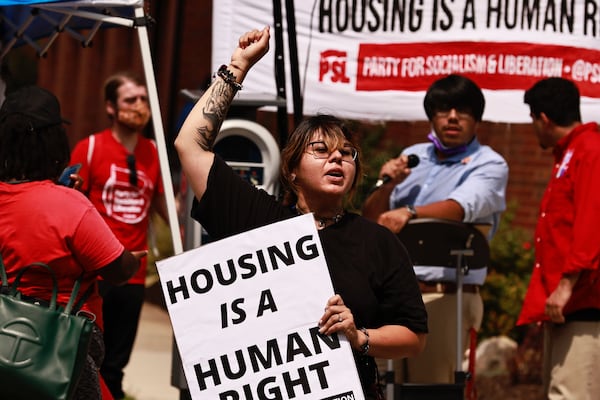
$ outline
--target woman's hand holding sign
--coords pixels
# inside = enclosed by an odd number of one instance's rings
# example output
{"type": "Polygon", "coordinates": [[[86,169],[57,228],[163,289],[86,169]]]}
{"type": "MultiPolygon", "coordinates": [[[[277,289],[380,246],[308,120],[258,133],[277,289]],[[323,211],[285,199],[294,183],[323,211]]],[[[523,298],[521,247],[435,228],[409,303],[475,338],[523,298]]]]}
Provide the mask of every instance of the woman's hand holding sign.
{"type": "MultiPolygon", "coordinates": [[[[369,338],[363,330],[359,330],[355,324],[354,317],[350,309],[344,303],[340,295],[336,294],[329,299],[325,308],[325,312],[319,321],[319,331],[321,334],[330,335],[337,332],[343,333],[350,343],[352,348],[360,352],[365,352],[365,347],[369,342],[369,338]]],[[[366,351],[369,351],[367,346],[366,351]]]]}

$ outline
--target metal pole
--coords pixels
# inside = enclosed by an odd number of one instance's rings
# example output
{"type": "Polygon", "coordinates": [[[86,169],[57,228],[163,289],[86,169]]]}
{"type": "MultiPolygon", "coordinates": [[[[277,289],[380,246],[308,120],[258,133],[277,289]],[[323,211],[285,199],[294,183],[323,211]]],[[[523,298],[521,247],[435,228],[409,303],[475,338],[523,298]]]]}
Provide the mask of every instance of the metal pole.
{"type": "MultiPolygon", "coordinates": [[[[449,254],[457,256],[456,275],[456,307],[457,311],[456,322],[456,358],[455,383],[458,384],[464,385],[468,375],[462,371],[463,347],[462,321],[463,285],[463,274],[464,274],[462,262],[464,256],[473,256],[474,252],[472,249],[465,249],[463,250],[452,250],[449,254]]],[[[469,242],[466,246],[470,246],[469,242]]]]}
{"type": "Polygon", "coordinates": [[[456,276],[457,274],[456,285],[456,307],[457,311],[456,332],[456,343],[457,347],[456,356],[456,373],[462,372],[462,336],[462,302],[463,290],[462,283],[463,279],[462,264],[462,252],[457,253],[457,269],[456,276]]]}
{"type": "MultiPolygon", "coordinates": [[[[275,50],[274,54],[275,60],[275,78],[276,82],[277,96],[286,100],[285,64],[282,17],[282,9],[281,0],[273,0],[273,11],[275,34],[274,33],[275,43],[275,50]]],[[[280,148],[284,147],[287,141],[288,134],[288,130],[287,99],[283,106],[277,107],[277,116],[279,135],[279,144],[280,148]]]]}
{"type": "Polygon", "coordinates": [[[395,372],[394,369],[393,360],[389,359],[387,361],[387,370],[385,375],[386,389],[386,399],[391,400],[395,399],[394,398],[395,372]]]}
{"type": "MultiPolygon", "coordinates": [[[[174,253],[178,254],[183,251],[182,242],[175,203],[175,200],[166,144],[159,103],[157,89],[149,43],[148,35],[146,26],[142,25],[135,28],[137,29],[143,64],[148,92],[150,105],[152,113],[152,119],[159,158],[159,160],[165,195],[174,253]]],[[[141,6],[135,8],[135,16],[138,18],[144,18],[144,8],[141,6]]]]}
{"type": "Polygon", "coordinates": [[[295,18],[295,8],[293,0],[286,0],[286,13],[287,23],[289,56],[290,60],[290,66],[292,89],[294,120],[294,128],[299,124],[303,116],[303,100],[300,85],[299,66],[297,42],[297,38],[295,18]]]}

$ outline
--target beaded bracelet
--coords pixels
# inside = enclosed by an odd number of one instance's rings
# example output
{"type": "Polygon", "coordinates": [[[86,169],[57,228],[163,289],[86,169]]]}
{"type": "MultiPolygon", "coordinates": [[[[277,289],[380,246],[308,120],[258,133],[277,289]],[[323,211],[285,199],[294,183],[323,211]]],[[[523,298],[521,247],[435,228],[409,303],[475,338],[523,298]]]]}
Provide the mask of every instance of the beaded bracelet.
{"type": "Polygon", "coordinates": [[[366,337],[366,342],[361,346],[360,350],[360,354],[364,356],[366,356],[368,353],[370,348],[369,341],[369,334],[366,328],[363,327],[359,329],[366,337]]]}
{"type": "Polygon", "coordinates": [[[227,66],[225,64],[221,65],[217,71],[216,75],[223,79],[223,81],[230,85],[231,86],[237,91],[242,90],[243,86],[239,83],[236,81],[236,77],[235,76],[232,72],[228,70],[227,66]]]}

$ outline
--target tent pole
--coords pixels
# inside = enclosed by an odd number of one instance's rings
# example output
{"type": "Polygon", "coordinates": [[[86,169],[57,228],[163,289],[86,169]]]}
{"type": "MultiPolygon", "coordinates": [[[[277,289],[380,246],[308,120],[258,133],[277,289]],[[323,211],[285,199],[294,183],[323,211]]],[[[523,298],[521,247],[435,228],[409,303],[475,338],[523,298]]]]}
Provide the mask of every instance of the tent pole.
{"type": "Polygon", "coordinates": [[[295,16],[295,8],[293,0],[286,0],[286,16],[287,20],[288,42],[291,76],[293,103],[294,129],[296,128],[301,121],[303,116],[303,99],[300,84],[299,65],[297,39],[295,16]]]}
{"type": "MultiPolygon", "coordinates": [[[[273,0],[274,34],[275,41],[274,62],[274,70],[277,89],[277,96],[286,100],[285,62],[283,33],[282,14],[282,7],[281,0],[273,0]]],[[[288,136],[288,126],[287,99],[285,104],[277,107],[277,125],[279,132],[279,145],[282,149],[287,142],[288,136]]]]}
{"type": "MultiPolygon", "coordinates": [[[[173,187],[167,151],[163,125],[162,123],[156,83],[149,45],[148,35],[146,26],[142,25],[137,27],[138,35],[149,98],[150,105],[152,112],[152,119],[158,151],[161,173],[162,176],[171,233],[174,253],[178,254],[183,252],[183,248],[175,202],[173,187]]],[[[143,7],[135,7],[135,15],[138,19],[144,17],[144,11],[143,7]]]]}

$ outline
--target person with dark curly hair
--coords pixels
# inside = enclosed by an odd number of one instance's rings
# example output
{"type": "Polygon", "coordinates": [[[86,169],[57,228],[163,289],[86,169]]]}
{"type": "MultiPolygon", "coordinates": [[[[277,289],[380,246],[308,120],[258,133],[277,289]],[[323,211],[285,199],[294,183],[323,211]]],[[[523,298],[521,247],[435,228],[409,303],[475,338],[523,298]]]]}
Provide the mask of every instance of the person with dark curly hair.
{"type": "MultiPolygon", "coordinates": [[[[54,270],[58,283],[58,303],[64,307],[68,301],[75,281],[82,275],[81,294],[91,288],[91,293],[81,308],[86,315],[95,316],[94,332],[85,367],[77,387],[75,399],[82,400],[101,399],[99,376],[98,372],[104,356],[102,302],[97,286],[98,275],[116,285],[122,285],[137,271],[140,258],[146,255],[145,251],[131,253],[125,249],[87,198],[77,190],[56,183],[69,161],[69,147],[58,100],[47,90],[33,86],[26,86],[8,94],[0,110],[0,212],[0,252],[6,268],[9,284],[13,282],[20,269],[35,262],[45,263],[54,270]]],[[[31,268],[24,274],[19,286],[24,296],[32,301],[49,301],[52,293],[52,281],[48,272],[42,269],[31,268]]]]}

